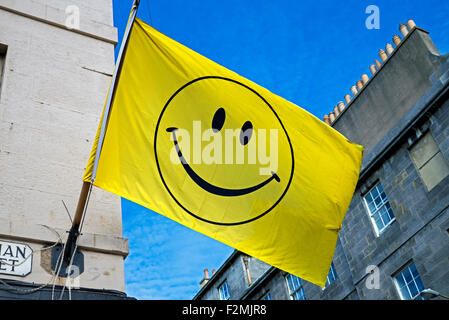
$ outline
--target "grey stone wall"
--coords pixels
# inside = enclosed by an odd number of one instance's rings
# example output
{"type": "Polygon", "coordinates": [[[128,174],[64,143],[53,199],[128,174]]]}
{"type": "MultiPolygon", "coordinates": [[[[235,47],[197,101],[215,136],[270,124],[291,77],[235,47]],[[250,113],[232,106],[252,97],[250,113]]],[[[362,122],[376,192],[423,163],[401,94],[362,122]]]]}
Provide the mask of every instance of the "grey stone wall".
{"type": "MultiPolygon", "coordinates": [[[[355,193],[341,230],[340,237],[348,258],[348,262],[361,298],[376,299],[394,299],[398,298],[393,282],[392,275],[410,260],[415,262],[426,287],[438,286],[443,292],[449,290],[449,235],[446,231],[448,227],[449,181],[449,176],[444,179],[432,190],[428,191],[421,178],[410,156],[408,144],[404,143],[386,160],[380,168],[371,174],[370,180],[377,180],[381,182],[392,207],[396,220],[377,238],[362,199],[359,188],[355,193]],[[381,290],[367,290],[364,285],[365,277],[365,270],[368,265],[378,265],[381,272],[381,290]]],[[[437,142],[447,162],[449,158],[448,150],[449,128],[446,114],[449,110],[449,104],[447,100],[430,118],[430,132],[437,142]]]]}

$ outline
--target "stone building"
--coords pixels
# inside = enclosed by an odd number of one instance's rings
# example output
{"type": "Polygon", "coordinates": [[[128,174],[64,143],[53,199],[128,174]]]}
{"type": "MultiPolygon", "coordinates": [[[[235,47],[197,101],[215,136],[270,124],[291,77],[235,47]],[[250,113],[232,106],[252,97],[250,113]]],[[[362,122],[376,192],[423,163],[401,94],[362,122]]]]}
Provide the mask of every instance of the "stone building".
{"type": "MultiPolygon", "coordinates": [[[[65,277],[52,278],[59,245],[54,249],[42,250],[56,243],[59,237],[64,241],[71,222],[62,202],[66,204],[73,218],[82,182],[82,177],[93,142],[114,67],[114,49],[117,42],[117,31],[113,24],[112,0],[91,1],[87,0],[0,0],[0,260],[0,298],[50,298],[53,283],[57,292],[66,281],[65,277]],[[26,296],[23,290],[31,290],[26,296]]],[[[95,189],[92,193],[88,210],[79,242],[81,264],[78,277],[73,273],[72,285],[81,287],[70,291],[73,298],[125,298],[124,260],[128,253],[128,240],[123,238],[120,200],[117,196],[95,189]]]]}
{"type": "Polygon", "coordinates": [[[210,278],[207,271],[200,290],[193,299],[392,299],[421,299],[420,291],[425,288],[431,288],[443,294],[449,294],[449,60],[449,55],[440,55],[427,31],[417,27],[411,20],[399,27],[403,38],[396,35],[393,39],[395,47],[389,44],[379,52],[380,59],[370,66],[371,78],[365,73],[351,90],[352,95],[345,95],[345,102],[340,102],[329,115],[324,115],[324,121],[354,142],[365,146],[364,158],[358,184],[341,229],[327,283],[324,289],[236,251],[229,258],[210,278]]]}

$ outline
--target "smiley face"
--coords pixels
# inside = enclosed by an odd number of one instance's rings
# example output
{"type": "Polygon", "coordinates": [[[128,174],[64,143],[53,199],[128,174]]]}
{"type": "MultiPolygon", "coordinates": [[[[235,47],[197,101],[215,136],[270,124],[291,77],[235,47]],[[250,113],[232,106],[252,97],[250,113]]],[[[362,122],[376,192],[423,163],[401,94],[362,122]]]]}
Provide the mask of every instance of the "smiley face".
{"type": "Polygon", "coordinates": [[[245,224],[256,220],[266,215],[282,200],[290,185],[294,171],[293,151],[289,137],[281,121],[272,107],[260,94],[248,86],[232,79],[211,76],[196,79],[184,85],[171,96],[165,105],[159,117],[155,133],[154,147],[155,157],[161,181],[174,201],[185,212],[202,221],[214,224],[227,226],[245,224]],[[213,150],[215,163],[205,163],[198,159],[208,146],[208,141],[216,141],[218,138],[221,142],[213,150]],[[244,162],[237,160],[237,147],[246,157],[244,162]],[[174,164],[170,157],[173,150],[178,158],[178,164],[174,164]],[[181,129],[191,133],[190,137],[181,136],[181,129]],[[234,143],[235,136],[235,155],[233,148],[229,149],[229,142],[234,143]],[[276,164],[268,163],[267,159],[276,159],[276,164]],[[261,174],[263,166],[269,173],[261,174]]]}
{"type": "MultiPolygon", "coordinates": [[[[179,128],[171,127],[166,129],[166,131],[172,133],[174,145],[177,154],[186,172],[194,182],[204,190],[213,194],[223,196],[241,196],[255,191],[263,187],[273,180],[280,182],[280,179],[275,172],[271,172],[271,177],[260,183],[251,187],[233,189],[220,187],[208,182],[199,176],[192,168],[184,157],[180,149],[176,133],[179,128]]],[[[244,146],[248,144],[252,136],[253,127],[250,121],[248,121],[243,124],[239,137],[239,143],[244,146]]],[[[225,118],[225,111],[223,108],[219,108],[215,114],[212,123],[212,130],[215,132],[219,132],[223,126],[225,118]]]]}

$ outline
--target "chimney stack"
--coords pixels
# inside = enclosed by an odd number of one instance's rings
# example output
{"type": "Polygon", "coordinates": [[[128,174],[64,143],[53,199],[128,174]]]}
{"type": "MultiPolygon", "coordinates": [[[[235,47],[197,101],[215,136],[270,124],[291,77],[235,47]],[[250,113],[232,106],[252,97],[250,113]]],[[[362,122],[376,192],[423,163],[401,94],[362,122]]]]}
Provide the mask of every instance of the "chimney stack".
{"type": "MultiPolygon", "coordinates": [[[[332,124],[339,115],[351,102],[360,92],[363,88],[370,80],[368,74],[361,74],[361,80],[356,81],[356,85],[351,86],[350,89],[352,96],[350,94],[346,94],[344,97],[345,102],[341,101],[335,106],[334,105],[333,111],[328,114],[323,116],[323,121],[328,125],[332,124]]],[[[380,58],[381,62],[377,59],[374,60],[374,64],[370,65],[369,69],[373,76],[382,68],[384,64],[398,47],[404,39],[398,35],[394,35],[392,39],[394,44],[387,43],[385,49],[380,49],[378,53],[380,58]]],[[[406,24],[400,24],[399,29],[401,33],[404,38],[417,26],[414,21],[410,19],[406,24]]]]}
{"type": "Polygon", "coordinates": [[[209,273],[208,269],[204,269],[204,277],[200,282],[201,289],[209,280],[211,278],[209,277],[209,273]]]}

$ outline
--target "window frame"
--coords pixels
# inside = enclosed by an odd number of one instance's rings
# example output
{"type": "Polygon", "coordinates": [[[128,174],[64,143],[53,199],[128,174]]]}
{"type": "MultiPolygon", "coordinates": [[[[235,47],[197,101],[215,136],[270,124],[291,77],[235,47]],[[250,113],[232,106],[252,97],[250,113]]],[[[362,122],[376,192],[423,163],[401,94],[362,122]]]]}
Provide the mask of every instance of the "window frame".
{"type": "Polygon", "coordinates": [[[219,299],[222,300],[230,300],[230,291],[229,286],[226,279],[218,286],[218,291],[219,299]],[[224,298],[222,294],[222,288],[226,288],[227,296],[227,298],[224,298]]]}
{"type": "MultiPolygon", "coordinates": [[[[390,225],[396,221],[396,218],[393,211],[391,207],[390,201],[380,181],[377,181],[367,192],[362,195],[362,200],[364,204],[364,205],[375,231],[376,237],[379,237],[390,225]],[[379,184],[382,188],[384,194],[385,192],[385,199],[387,200],[382,200],[382,202],[380,206],[379,206],[372,214],[368,204],[367,197],[373,190],[379,186],[379,184]],[[383,228],[379,229],[375,220],[374,217],[383,207],[387,205],[387,203],[390,208],[392,212],[393,216],[389,221],[385,224],[380,214],[380,218],[384,226],[383,228]]],[[[373,204],[377,207],[375,203],[373,204]]]]}
{"type": "Polygon", "coordinates": [[[288,274],[284,277],[285,279],[289,295],[290,300],[307,300],[306,294],[305,293],[303,279],[292,274],[288,274]],[[288,278],[288,277],[295,277],[297,279],[298,279],[300,285],[296,288],[293,291],[292,288],[290,286],[288,278]],[[297,294],[301,294],[301,295],[303,299],[294,299],[294,296],[297,294]]]}
{"type": "Polygon", "coordinates": [[[398,294],[401,300],[423,300],[425,299],[420,296],[420,292],[425,288],[424,285],[423,281],[420,275],[415,263],[412,261],[410,261],[398,271],[393,275],[393,281],[395,285],[398,294]],[[418,290],[421,290],[414,296],[412,296],[411,292],[406,279],[404,275],[405,270],[409,270],[409,271],[412,276],[412,280],[418,290]],[[408,299],[406,297],[405,298],[402,292],[401,287],[397,278],[402,275],[404,283],[409,295],[412,298],[408,299]],[[418,277],[415,277],[411,269],[410,268],[413,264],[417,273],[418,277]],[[423,289],[419,289],[418,283],[415,280],[419,278],[420,281],[423,289]]]}

